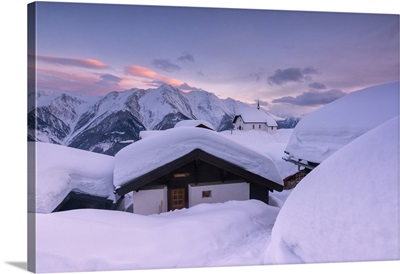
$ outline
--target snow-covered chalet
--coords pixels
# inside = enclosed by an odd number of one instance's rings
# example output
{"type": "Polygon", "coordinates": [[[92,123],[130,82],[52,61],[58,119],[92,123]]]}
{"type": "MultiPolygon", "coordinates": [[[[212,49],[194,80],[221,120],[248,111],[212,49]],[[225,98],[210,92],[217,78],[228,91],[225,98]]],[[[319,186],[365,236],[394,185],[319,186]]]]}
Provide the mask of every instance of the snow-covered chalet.
{"type": "Polygon", "coordinates": [[[130,208],[134,213],[146,215],[160,213],[176,209],[187,208],[202,203],[214,203],[235,200],[257,199],[269,203],[269,191],[283,191],[283,181],[274,163],[270,158],[244,147],[214,131],[196,127],[176,127],[164,131],[160,134],[150,135],[120,150],[115,156],[114,176],[113,180],[116,194],[123,200],[120,207],[130,208]]]}
{"type": "Polygon", "coordinates": [[[260,109],[259,104],[256,108],[247,108],[243,110],[240,114],[236,115],[233,120],[234,129],[239,130],[254,130],[265,131],[269,133],[277,133],[277,122],[269,115],[260,109]]]}

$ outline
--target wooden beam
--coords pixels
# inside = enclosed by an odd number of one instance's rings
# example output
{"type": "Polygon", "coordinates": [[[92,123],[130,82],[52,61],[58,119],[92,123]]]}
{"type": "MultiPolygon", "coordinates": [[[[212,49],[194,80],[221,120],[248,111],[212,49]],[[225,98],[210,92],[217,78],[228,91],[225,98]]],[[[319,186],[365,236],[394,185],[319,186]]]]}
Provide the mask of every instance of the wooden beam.
{"type": "Polygon", "coordinates": [[[310,170],[314,169],[318,164],[316,163],[313,164],[315,165],[310,165],[307,161],[307,165],[306,163],[302,163],[301,160],[296,160],[292,157],[287,157],[289,158],[282,157],[282,159],[288,162],[290,162],[296,165],[300,168],[300,167],[304,167],[310,170]]]}

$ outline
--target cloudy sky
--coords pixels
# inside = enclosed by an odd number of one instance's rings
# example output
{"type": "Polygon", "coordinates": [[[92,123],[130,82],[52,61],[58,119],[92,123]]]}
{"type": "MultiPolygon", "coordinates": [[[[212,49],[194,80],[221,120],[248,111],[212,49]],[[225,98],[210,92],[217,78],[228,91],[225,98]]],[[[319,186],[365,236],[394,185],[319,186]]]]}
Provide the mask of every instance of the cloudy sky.
{"type": "Polygon", "coordinates": [[[249,103],[259,99],[266,108],[277,113],[282,112],[305,113],[343,96],[347,93],[369,86],[399,80],[399,16],[386,14],[279,11],[244,9],[201,8],[124,5],[58,3],[39,2],[37,6],[36,52],[30,52],[30,58],[36,58],[38,89],[60,92],[71,92],[103,95],[111,91],[121,91],[133,88],[151,88],[167,82],[186,91],[194,87],[212,92],[221,98],[229,97],[249,103]]]}

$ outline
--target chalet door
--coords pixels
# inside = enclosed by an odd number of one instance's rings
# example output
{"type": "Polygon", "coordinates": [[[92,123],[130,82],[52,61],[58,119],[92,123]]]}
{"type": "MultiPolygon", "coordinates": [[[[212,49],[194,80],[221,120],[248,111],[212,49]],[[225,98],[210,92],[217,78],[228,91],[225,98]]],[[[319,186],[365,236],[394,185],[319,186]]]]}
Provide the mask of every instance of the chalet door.
{"type": "Polygon", "coordinates": [[[169,201],[170,207],[169,209],[172,210],[185,208],[185,188],[177,188],[173,189],[170,189],[169,201]]]}

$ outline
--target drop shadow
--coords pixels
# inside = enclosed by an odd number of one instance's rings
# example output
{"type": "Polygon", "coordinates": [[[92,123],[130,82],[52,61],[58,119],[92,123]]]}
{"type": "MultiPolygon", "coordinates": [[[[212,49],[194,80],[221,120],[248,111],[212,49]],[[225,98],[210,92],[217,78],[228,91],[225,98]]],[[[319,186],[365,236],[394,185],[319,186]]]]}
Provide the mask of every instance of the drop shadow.
{"type": "Polygon", "coordinates": [[[12,266],[25,270],[27,270],[27,262],[19,261],[15,261],[17,262],[4,262],[12,266]]]}

